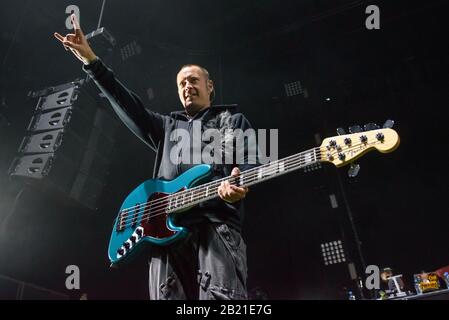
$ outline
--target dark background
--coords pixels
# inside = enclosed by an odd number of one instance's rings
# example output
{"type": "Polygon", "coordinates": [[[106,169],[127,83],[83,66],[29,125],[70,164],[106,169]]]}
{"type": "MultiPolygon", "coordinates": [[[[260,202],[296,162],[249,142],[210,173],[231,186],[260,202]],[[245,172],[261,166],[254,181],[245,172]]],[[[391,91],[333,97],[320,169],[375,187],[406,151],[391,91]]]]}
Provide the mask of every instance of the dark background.
{"type": "MultiPolygon", "coordinates": [[[[215,82],[218,103],[235,103],[256,128],[279,128],[279,156],[283,157],[316,146],[317,139],[336,135],[336,128],[375,122],[380,125],[392,118],[402,141],[399,149],[389,154],[371,152],[359,160],[361,170],[356,178],[349,179],[346,167],[337,170],[328,164],[312,172],[299,171],[254,187],[247,198],[244,236],[248,245],[249,280],[248,287],[252,296],[261,294],[271,299],[342,299],[348,288],[355,288],[346,263],[325,267],[321,254],[320,243],[343,239],[349,260],[356,265],[359,277],[364,278],[363,267],[370,264],[392,267],[412,289],[413,273],[433,270],[449,264],[449,218],[447,214],[446,113],[448,89],[447,1],[304,1],[236,1],[107,1],[101,24],[116,38],[117,46],[110,52],[96,51],[114,70],[119,79],[140,96],[148,108],[163,113],[181,109],[175,86],[176,72],[186,62],[206,66],[215,82]],[[380,7],[380,30],[367,30],[365,9],[370,3],[380,7]],[[283,84],[299,81],[308,94],[287,97],[283,84]],[[121,55],[124,47],[133,43],[137,53],[124,61],[121,55]],[[329,194],[336,194],[338,209],[331,208],[329,194]],[[361,251],[357,251],[354,230],[359,238],[361,251]],[[146,93],[152,87],[154,98],[146,93]]],[[[54,39],[53,32],[65,33],[66,7],[71,4],[79,5],[81,25],[86,34],[97,28],[102,1],[2,1],[0,13],[0,206],[0,275],[56,291],[76,299],[84,292],[92,299],[147,299],[147,266],[143,258],[122,269],[109,269],[106,251],[112,221],[125,196],[138,184],[152,175],[153,152],[137,139],[111,114],[111,121],[117,124],[101,193],[93,209],[67,200],[67,196],[44,187],[42,183],[9,177],[8,171],[37,103],[28,93],[85,77],[80,63],[54,39]],[[81,290],[70,291],[65,288],[65,268],[73,263],[81,269],[81,290]]],[[[103,100],[98,107],[111,111],[103,100]]],[[[13,288],[10,295],[3,293],[7,298],[16,297],[13,288]]]]}

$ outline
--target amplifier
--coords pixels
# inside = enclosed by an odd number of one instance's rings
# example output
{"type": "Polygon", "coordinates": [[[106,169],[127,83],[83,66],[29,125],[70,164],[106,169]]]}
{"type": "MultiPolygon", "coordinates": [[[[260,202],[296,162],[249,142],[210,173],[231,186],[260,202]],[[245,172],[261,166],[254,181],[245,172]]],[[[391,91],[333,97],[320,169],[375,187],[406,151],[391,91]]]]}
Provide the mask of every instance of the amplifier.
{"type": "Polygon", "coordinates": [[[91,208],[95,208],[95,200],[101,193],[109,168],[111,156],[114,146],[116,128],[119,124],[117,119],[111,115],[111,111],[103,107],[105,100],[100,98],[94,83],[81,80],[60,85],[35,92],[31,96],[38,99],[34,113],[28,125],[26,133],[10,166],[9,175],[22,179],[26,179],[52,187],[91,208]]]}

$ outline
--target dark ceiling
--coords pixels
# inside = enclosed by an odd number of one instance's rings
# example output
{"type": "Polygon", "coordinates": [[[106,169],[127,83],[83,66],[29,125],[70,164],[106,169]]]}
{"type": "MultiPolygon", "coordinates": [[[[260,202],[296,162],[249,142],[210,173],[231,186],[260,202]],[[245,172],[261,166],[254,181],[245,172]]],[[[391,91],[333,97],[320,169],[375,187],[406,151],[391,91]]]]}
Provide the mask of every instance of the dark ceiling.
{"type": "MultiPolygon", "coordinates": [[[[100,43],[93,43],[101,56],[116,72],[117,76],[140,96],[148,108],[165,113],[180,109],[175,87],[175,74],[182,64],[197,63],[206,66],[215,82],[218,103],[236,103],[256,128],[279,128],[279,155],[283,157],[316,146],[316,139],[336,135],[335,128],[394,119],[401,138],[401,146],[392,154],[370,153],[360,160],[361,172],[355,179],[348,179],[347,168],[337,170],[329,165],[308,173],[299,172],[254,188],[248,198],[244,234],[248,244],[249,272],[249,289],[275,299],[343,298],[344,288],[355,286],[349,279],[347,267],[326,268],[322,262],[320,243],[344,237],[350,255],[363,278],[363,265],[390,266],[402,273],[410,286],[413,273],[448,265],[447,251],[449,219],[446,214],[447,168],[443,156],[447,124],[445,118],[448,78],[447,1],[377,1],[381,14],[381,30],[367,30],[365,8],[373,2],[347,0],[229,1],[106,1],[101,24],[116,38],[117,46],[109,53],[100,43]],[[284,84],[300,80],[308,95],[286,97],[284,84]],[[125,60],[121,58],[122,48],[133,43],[139,53],[125,60]],[[329,194],[335,194],[340,207],[331,209],[329,194]],[[362,244],[358,253],[354,230],[362,244]],[[155,96],[147,95],[150,87],[155,96]]],[[[4,119],[0,123],[0,222],[3,232],[0,247],[8,258],[0,261],[0,274],[61,292],[76,298],[78,294],[64,289],[64,269],[67,264],[78,264],[86,276],[84,291],[97,298],[146,298],[146,271],[144,262],[122,270],[108,270],[105,253],[110,224],[123,197],[140,182],[151,177],[153,154],[120,124],[115,138],[106,187],[96,209],[66,207],[61,197],[8,177],[7,171],[25,132],[36,103],[28,93],[85,77],[79,61],[66,52],[53,36],[53,32],[65,33],[66,7],[75,3],[61,0],[33,1],[2,1],[0,12],[0,116],[4,119]],[[28,234],[16,246],[10,246],[6,240],[16,231],[28,234]]],[[[87,33],[97,29],[102,1],[75,1],[80,10],[81,28],[87,33]]]]}

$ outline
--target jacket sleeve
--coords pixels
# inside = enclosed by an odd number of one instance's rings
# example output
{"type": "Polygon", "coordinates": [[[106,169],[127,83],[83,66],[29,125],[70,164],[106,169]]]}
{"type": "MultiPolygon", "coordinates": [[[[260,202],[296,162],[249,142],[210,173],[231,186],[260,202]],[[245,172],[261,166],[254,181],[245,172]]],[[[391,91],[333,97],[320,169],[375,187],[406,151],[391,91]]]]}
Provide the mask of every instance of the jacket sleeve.
{"type": "Polygon", "coordinates": [[[115,76],[112,70],[107,67],[99,58],[91,63],[83,66],[83,70],[88,74],[110,102],[114,110],[127,127],[139,138],[156,151],[159,141],[163,140],[165,123],[167,117],[158,113],[147,110],[143,105],[142,101],[136,94],[125,87],[115,76]]]}

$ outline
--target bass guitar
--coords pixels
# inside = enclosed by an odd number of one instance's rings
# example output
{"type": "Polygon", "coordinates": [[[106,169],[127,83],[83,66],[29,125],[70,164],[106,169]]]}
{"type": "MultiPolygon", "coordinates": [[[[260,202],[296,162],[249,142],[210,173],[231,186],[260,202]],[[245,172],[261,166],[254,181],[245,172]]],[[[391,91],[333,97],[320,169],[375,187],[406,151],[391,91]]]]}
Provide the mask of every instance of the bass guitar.
{"type": "Polygon", "coordinates": [[[232,184],[248,187],[320,162],[328,162],[340,167],[350,163],[367,152],[374,149],[384,153],[392,152],[398,147],[400,140],[396,131],[390,128],[384,128],[361,132],[341,135],[324,139],[320,146],[241,172],[238,177],[226,177],[219,180],[209,181],[211,173],[211,166],[206,164],[197,165],[171,181],[153,179],[147,180],[141,184],[128,195],[123,203],[115,220],[109,244],[108,255],[112,266],[120,264],[148,245],[167,245],[182,238],[188,231],[185,227],[177,226],[173,221],[173,212],[187,214],[192,207],[202,202],[218,197],[217,189],[222,181],[227,180],[232,184]]]}

